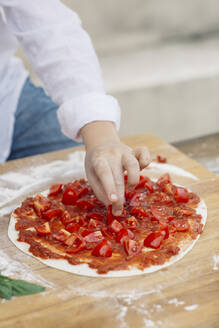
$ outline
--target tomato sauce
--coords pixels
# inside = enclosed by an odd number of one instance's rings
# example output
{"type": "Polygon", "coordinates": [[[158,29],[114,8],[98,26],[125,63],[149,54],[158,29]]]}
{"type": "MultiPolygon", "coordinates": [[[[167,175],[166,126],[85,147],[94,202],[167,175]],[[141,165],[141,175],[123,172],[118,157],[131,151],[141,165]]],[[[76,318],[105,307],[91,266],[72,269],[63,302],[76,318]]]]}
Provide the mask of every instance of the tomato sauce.
{"type": "Polygon", "coordinates": [[[155,183],[146,177],[141,177],[138,186],[134,189],[125,189],[126,200],[123,213],[120,217],[113,217],[111,206],[107,208],[97,200],[86,180],[77,180],[65,185],[52,185],[50,194],[46,197],[39,195],[27,198],[14,212],[17,220],[15,228],[19,233],[18,241],[30,244],[29,251],[37,257],[45,259],[65,259],[72,265],[86,263],[99,273],[106,273],[113,270],[126,270],[135,267],[141,270],[154,265],[161,265],[165,263],[173,256],[177,255],[180,250],[180,242],[184,241],[191,242],[202,232],[201,216],[196,213],[196,208],[200,200],[197,195],[182,188],[173,185],[167,173],[155,183]]]}

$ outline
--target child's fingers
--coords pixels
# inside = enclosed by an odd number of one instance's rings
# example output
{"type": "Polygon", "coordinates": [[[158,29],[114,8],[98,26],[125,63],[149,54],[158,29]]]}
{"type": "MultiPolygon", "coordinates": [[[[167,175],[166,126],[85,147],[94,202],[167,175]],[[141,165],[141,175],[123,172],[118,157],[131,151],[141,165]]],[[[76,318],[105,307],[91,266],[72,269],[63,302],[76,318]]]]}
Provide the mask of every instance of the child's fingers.
{"type": "Polygon", "coordinates": [[[110,202],[114,202],[118,200],[118,196],[117,189],[112,171],[106,158],[103,158],[99,157],[99,158],[95,160],[93,164],[93,168],[97,177],[99,181],[100,185],[102,185],[102,189],[104,190],[105,194],[110,202]]]}
{"type": "Polygon", "coordinates": [[[141,146],[133,150],[133,153],[138,161],[139,161],[140,168],[142,169],[146,167],[150,164],[151,160],[150,153],[147,147],[141,146]]]}
{"type": "Polygon", "coordinates": [[[127,169],[128,177],[128,184],[131,186],[135,186],[139,181],[139,176],[140,172],[139,163],[138,161],[133,154],[128,152],[123,155],[122,160],[123,167],[126,171],[127,169]]]}

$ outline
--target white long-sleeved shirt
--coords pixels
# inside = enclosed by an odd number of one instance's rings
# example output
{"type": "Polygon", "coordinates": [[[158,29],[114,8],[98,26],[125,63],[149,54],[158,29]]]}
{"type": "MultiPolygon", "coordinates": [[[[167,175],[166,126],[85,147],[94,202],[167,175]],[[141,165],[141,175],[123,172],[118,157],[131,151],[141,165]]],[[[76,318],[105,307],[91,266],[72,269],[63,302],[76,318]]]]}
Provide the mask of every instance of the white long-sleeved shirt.
{"type": "Polygon", "coordinates": [[[14,116],[20,92],[27,75],[27,73],[19,60],[12,57],[19,42],[35,71],[43,82],[47,92],[54,102],[60,105],[57,114],[63,133],[74,140],[80,140],[79,130],[86,124],[93,121],[112,121],[119,129],[120,115],[120,110],[116,99],[109,95],[106,95],[98,61],[88,34],[82,29],[80,20],[76,13],[67,8],[58,0],[39,0],[35,1],[25,0],[0,0],[3,9],[0,13],[0,86],[4,85],[0,89],[0,163],[6,159],[9,153],[13,132],[14,116]]]}

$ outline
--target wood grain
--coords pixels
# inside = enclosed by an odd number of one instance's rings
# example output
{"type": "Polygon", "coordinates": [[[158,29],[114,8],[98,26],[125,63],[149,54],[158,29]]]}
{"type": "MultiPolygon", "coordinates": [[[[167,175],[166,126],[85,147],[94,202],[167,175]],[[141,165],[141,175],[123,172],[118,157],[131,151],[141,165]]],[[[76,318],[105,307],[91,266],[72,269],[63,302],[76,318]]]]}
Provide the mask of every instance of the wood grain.
{"type": "MultiPolygon", "coordinates": [[[[158,327],[191,328],[195,327],[204,328],[214,328],[219,327],[219,270],[214,270],[213,257],[216,253],[219,257],[219,179],[200,165],[155,136],[147,134],[124,138],[125,142],[131,146],[148,145],[153,157],[159,153],[168,157],[168,162],[184,168],[197,176],[201,180],[189,184],[186,179],[185,184],[204,199],[208,208],[208,217],[206,226],[203,233],[194,248],[180,262],[158,272],[130,278],[90,278],[67,273],[47,267],[36,260],[20,252],[7,238],[8,216],[0,218],[1,250],[11,258],[25,264],[34,275],[38,275],[54,285],[43,294],[15,298],[9,302],[5,302],[0,305],[0,328],[12,327],[25,328],[51,328],[55,327],[100,328],[158,327]]],[[[10,162],[0,167],[0,174],[23,167],[67,158],[68,154],[77,149],[71,149],[10,162]]]]}

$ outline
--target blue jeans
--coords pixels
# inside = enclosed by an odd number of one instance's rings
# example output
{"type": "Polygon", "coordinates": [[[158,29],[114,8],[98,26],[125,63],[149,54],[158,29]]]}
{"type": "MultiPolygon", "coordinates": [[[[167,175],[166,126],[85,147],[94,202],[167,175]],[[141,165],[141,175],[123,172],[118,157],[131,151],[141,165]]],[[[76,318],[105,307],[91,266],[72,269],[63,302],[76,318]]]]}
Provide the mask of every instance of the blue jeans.
{"type": "Polygon", "coordinates": [[[43,89],[32,84],[29,78],[28,78],[25,83],[20,96],[15,116],[15,121],[14,132],[11,150],[8,160],[20,158],[62,149],[77,146],[81,145],[80,144],[68,138],[62,134],[61,129],[56,114],[58,107],[55,103],[53,103],[50,97],[46,95],[43,89]]]}

